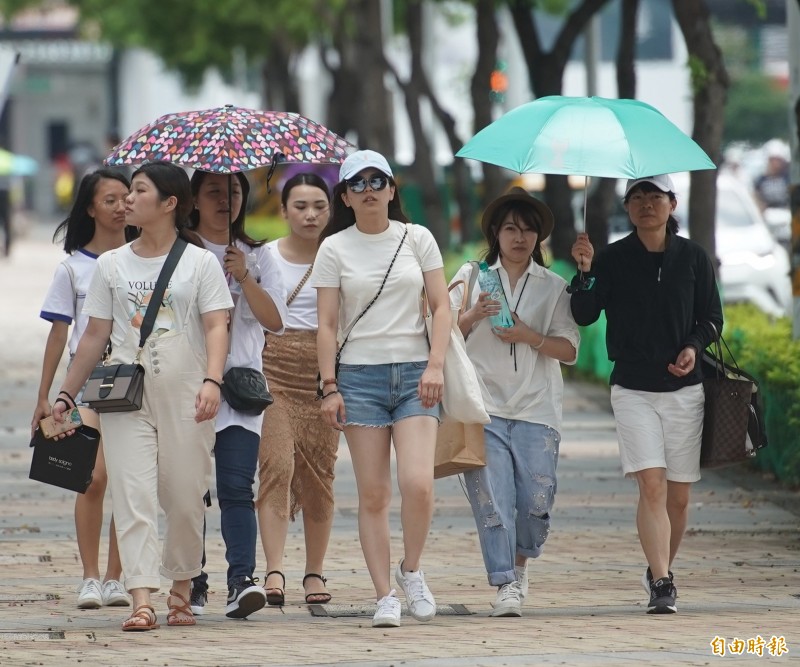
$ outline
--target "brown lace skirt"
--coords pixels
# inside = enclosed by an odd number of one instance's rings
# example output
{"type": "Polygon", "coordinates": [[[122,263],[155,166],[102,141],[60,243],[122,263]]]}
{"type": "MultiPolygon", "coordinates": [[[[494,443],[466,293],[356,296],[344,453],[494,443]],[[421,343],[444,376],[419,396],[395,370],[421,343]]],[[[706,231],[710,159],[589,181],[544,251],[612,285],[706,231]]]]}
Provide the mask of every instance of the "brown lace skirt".
{"type": "Polygon", "coordinates": [[[262,357],[264,370],[274,402],[265,412],[259,454],[259,489],[256,503],[259,507],[266,502],[280,517],[293,519],[300,509],[313,521],[324,521],[332,516],[334,503],[333,492],[334,470],[340,433],[325,424],[321,417],[320,405],[316,398],[317,357],[316,352],[316,331],[287,331],[281,336],[268,336],[262,357]]]}

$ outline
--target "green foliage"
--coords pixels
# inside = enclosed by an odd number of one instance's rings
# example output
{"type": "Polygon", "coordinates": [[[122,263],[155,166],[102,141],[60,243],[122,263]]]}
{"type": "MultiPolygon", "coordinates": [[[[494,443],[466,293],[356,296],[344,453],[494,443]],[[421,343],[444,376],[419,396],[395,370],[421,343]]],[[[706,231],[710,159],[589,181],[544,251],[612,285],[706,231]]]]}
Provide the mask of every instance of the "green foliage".
{"type": "Polygon", "coordinates": [[[792,340],[791,321],[787,318],[773,319],[752,306],[747,305],[727,306],[725,313],[724,337],[739,365],[758,379],[762,398],[769,445],[757,455],[759,465],[774,472],[779,479],[794,485],[800,484],[800,340],[792,340]]]}
{"type": "MultiPolygon", "coordinates": [[[[330,23],[326,18],[342,11],[346,0],[271,0],[268,5],[260,0],[129,0],[68,0],[79,9],[82,28],[89,37],[105,40],[119,47],[144,46],[161,57],[169,68],[177,70],[189,85],[199,85],[208,67],[216,67],[224,74],[231,73],[234,49],[241,49],[249,63],[258,63],[269,53],[270,41],[278,37],[299,50],[315,36],[329,29],[330,23]]],[[[0,0],[7,4],[17,4],[25,0],[0,0]]]]}
{"type": "Polygon", "coordinates": [[[781,87],[768,77],[758,72],[747,72],[734,78],[728,93],[728,99],[725,111],[725,142],[744,141],[755,143],[762,143],[775,136],[789,136],[789,113],[790,101],[788,91],[781,87]]]}
{"type": "Polygon", "coordinates": [[[695,55],[690,55],[688,59],[688,65],[690,72],[690,78],[693,92],[695,96],[706,87],[709,81],[709,73],[705,65],[701,59],[695,55]]]}

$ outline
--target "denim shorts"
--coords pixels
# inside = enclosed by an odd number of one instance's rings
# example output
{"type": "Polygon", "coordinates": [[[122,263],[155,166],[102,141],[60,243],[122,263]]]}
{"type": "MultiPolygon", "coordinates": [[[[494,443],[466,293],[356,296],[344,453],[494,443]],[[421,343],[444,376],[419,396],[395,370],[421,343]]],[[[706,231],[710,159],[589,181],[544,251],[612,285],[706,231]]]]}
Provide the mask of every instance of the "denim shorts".
{"type": "Polygon", "coordinates": [[[338,388],[344,400],[346,412],[346,425],[355,425],[381,427],[389,426],[404,418],[421,415],[426,415],[439,419],[439,403],[431,408],[425,408],[418,396],[418,383],[427,365],[427,361],[384,364],[340,364],[338,378],[338,388]]]}

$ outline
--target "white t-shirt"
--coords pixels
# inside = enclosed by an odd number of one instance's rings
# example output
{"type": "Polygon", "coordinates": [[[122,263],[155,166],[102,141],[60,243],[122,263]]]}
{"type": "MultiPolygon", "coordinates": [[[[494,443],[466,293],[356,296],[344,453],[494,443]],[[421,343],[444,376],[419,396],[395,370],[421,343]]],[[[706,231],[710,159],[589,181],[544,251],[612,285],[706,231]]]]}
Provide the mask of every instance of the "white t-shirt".
{"type": "MultiPolygon", "coordinates": [[[[380,295],[371,307],[353,328],[341,357],[341,362],[351,364],[384,364],[428,360],[429,350],[425,327],[421,314],[421,295],[424,282],[422,273],[443,267],[442,256],[430,231],[415,224],[409,233],[414,235],[417,253],[407,235],[380,295]]],[[[312,287],[338,287],[340,291],[339,325],[341,342],[355,320],[377,293],[405,231],[404,223],[391,220],[388,229],[378,234],[364,234],[355,224],[325,239],[319,249],[309,281],[312,287]]]]}
{"type": "Polygon", "coordinates": [[[84,302],[96,267],[98,256],[84,249],[80,249],[62,261],[56,269],[53,280],[43,303],[40,317],[50,322],[61,321],[69,325],[75,322],[68,344],[69,354],[74,355],[80,339],[88,322],[88,316],[83,313],[84,302]]]}
{"type": "MultiPolygon", "coordinates": [[[[254,315],[246,298],[242,297],[241,288],[232,276],[227,274],[226,278],[235,306],[232,319],[230,348],[225,367],[225,371],[232,367],[244,367],[262,370],[262,353],[265,341],[263,328],[254,315]]],[[[250,268],[251,272],[260,277],[260,286],[272,299],[281,315],[282,323],[286,321],[286,289],[274,254],[266,245],[253,248],[238,240],[235,245],[247,255],[251,253],[255,254],[257,268],[250,268]]],[[[215,428],[219,432],[230,426],[240,426],[260,435],[263,415],[248,415],[235,411],[223,399],[217,416],[215,428]]],[[[217,259],[221,268],[226,246],[215,244],[202,237],[204,245],[217,259]]],[[[284,329],[283,325],[280,329],[269,332],[275,334],[282,334],[284,329]]]]}
{"type": "MultiPolygon", "coordinates": [[[[314,331],[318,328],[317,309],[317,295],[316,290],[310,286],[310,276],[289,306],[285,325],[286,329],[295,330],[314,331]]],[[[307,272],[310,264],[297,264],[289,262],[281,255],[277,239],[267,244],[280,269],[287,292],[286,299],[291,294],[307,272]]]]}
{"type": "MultiPolygon", "coordinates": [[[[529,345],[516,343],[514,356],[508,343],[504,343],[492,333],[490,318],[485,318],[475,324],[466,341],[467,352],[483,382],[484,388],[483,396],[487,412],[493,416],[547,425],[560,432],[562,422],[563,380],[559,361],[536,351],[529,345]]],[[[580,335],[571,313],[569,296],[566,292],[567,283],[554,273],[531,261],[525,274],[520,277],[512,294],[507,273],[498,260],[490,269],[498,269],[510,309],[516,312],[520,320],[536,331],[548,336],[558,336],[569,340],[577,351],[580,343],[580,335]]],[[[467,263],[459,269],[450,284],[463,279],[468,286],[473,265],[467,263]]],[[[450,291],[451,303],[456,308],[461,302],[464,288],[458,287],[450,291]]],[[[467,309],[477,302],[481,290],[476,279],[467,309]]]]}
{"type": "MultiPolygon", "coordinates": [[[[167,255],[150,258],[140,257],[134,253],[130,243],[98,257],[97,266],[83,310],[86,316],[112,321],[112,363],[131,363],[136,355],[140,327],[159,274],[167,255]],[[136,336],[135,344],[127,335],[132,326],[136,336]]],[[[233,304],[222,270],[212,253],[189,243],[170,279],[150,337],[156,337],[171,330],[186,329],[189,343],[205,357],[205,335],[200,315],[212,311],[232,308],[233,304]],[[198,306],[190,308],[196,290],[198,306]]]]}

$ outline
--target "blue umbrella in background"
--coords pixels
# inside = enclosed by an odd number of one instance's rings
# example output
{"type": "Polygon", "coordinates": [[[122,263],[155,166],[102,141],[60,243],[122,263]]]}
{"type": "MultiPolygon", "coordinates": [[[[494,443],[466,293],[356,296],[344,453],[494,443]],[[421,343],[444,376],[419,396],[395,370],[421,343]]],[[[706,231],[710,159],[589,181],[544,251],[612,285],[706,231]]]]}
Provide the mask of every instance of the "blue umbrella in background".
{"type": "Polygon", "coordinates": [[[37,173],[39,166],[37,161],[30,157],[22,155],[18,155],[4,149],[0,149],[0,176],[30,176],[37,173]]]}

